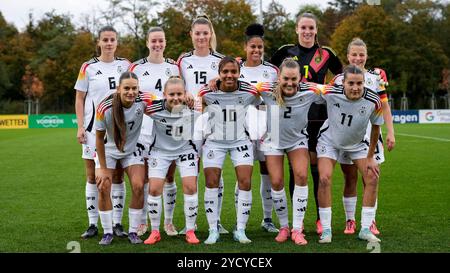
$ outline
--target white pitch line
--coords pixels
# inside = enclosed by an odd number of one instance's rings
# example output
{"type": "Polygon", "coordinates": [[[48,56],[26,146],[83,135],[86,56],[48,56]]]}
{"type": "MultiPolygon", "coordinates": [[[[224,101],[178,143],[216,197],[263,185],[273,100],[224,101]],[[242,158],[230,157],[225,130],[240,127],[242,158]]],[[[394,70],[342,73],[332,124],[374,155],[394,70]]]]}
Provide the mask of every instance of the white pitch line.
{"type": "Polygon", "coordinates": [[[419,138],[435,140],[440,141],[446,142],[450,142],[450,139],[440,138],[430,137],[417,135],[407,134],[400,133],[396,133],[396,135],[406,136],[419,138]]]}

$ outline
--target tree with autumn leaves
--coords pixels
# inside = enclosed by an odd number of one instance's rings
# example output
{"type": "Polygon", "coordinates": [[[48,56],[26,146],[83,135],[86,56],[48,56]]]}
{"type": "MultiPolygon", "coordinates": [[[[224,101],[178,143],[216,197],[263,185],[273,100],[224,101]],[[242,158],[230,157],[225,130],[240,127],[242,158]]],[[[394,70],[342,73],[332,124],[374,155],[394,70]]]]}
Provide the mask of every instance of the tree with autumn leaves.
{"type": "MultiPolygon", "coordinates": [[[[257,21],[256,11],[259,1],[251,0],[167,0],[162,3],[150,0],[110,0],[110,6],[99,15],[86,15],[85,22],[80,27],[74,24],[71,17],[50,11],[36,21],[31,14],[27,27],[22,32],[6,21],[0,12],[0,113],[23,113],[23,100],[30,98],[40,98],[42,113],[73,113],[74,97],[73,87],[81,64],[95,55],[96,30],[109,22],[119,29],[120,37],[117,55],[133,61],[145,57],[148,53],[145,43],[145,34],[150,26],[159,25],[165,29],[167,41],[166,56],[175,59],[181,54],[193,48],[189,32],[191,23],[195,17],[201,14],[207,14],[214,25],[218,40],[218,51],[231,56],[244,56],[244,30],[247,25],[257,21]]],[[[450,5],[444,1],[414,0],[381,0],[381,6],[369,6],[362,1],[334,0],[324,11],[316,6],[299,6],[297,14],[288,14],[283,7],[273,0],[263,14],[263,23],[265,27],[266,54],[267,58],[283,44],[296,43],[295,16],[309,9],[319,18],[319,43],[332,47],[346,64],[346,47],[353,37],[359,37],[367,42],[369,57],[367,67],[381,67],[387,71],[390,84],[389,90],[395,98],[405,93],[410,99],[410,108],[427,108],[427,98],[433,93],[439,97],[450,91],[448,79],[450,48],[450,5]]]]}

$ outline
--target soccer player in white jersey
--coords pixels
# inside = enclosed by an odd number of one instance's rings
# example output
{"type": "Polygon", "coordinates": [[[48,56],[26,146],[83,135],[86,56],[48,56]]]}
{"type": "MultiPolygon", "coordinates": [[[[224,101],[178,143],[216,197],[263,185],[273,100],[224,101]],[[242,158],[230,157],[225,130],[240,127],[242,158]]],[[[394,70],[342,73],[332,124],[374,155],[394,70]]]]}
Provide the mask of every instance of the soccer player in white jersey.
{"type": "MultiPolygon", "coordinates": [[[[100,56],[93,58],[82,65],[74,88],[76,92],[75,108],[78,128],[77,135],[77,140],[82,146],[82,157],[85,162],[85,168],[87,179],[85,194],[89,223],[89,228],[80,236],[85,239],[92,237],[98,234],[98,190],[95,183],[95,165],[94,161],[95,149],[95,110],[100,101],[111,94],[116,91],[116,86],[121,73],[127,71],[130,65],[129,61],[123,58],[115,57],[118,36],[116,30],[111,27],[103,27],[98,34],[97,46],[100,51],[100,56]]],[[[121,237],[125,237],[128,235],[124,232],[121,224],[126,193],[125,192],[126,188],[123,182],[123,170],[118,169],[113,178],[112,193],[114,229],[114,235],[121,237]]]]}
{"type": "Polygon", "coordinates": [[[303,221],[307,206],[308,196],[308,186],[307,182],[309,157],[308,150],[308,136],[306,132],[308,121],[308,110],[311,104],[321,100],[319,88],[310,83],[300,83],[301,79],[299,64],[291,58],[286,58],[280,66],[280,73],[277,84],[261,83],[257,85],[258,91],[260,91],[266,105],[267,121],[268,129],[261,146],[266,158],[267,166],[270,175],[272,198],[276,213],[280,222],[280,230],[275,240],[280,243],[287,241],[289,236],[296,245],[307,245],[303,232],[303,221]],[[288,204],[284,184],[284,154],[286,154],[293,169],[295,185],[292,201],[293,205],[292,221],[293,225],[292,234],[289,229],[288,212],[288,204]]]}
{"type": "MultiPolygon", "coordinates": [[[[354,38],[349,44],[347,50],[347,58],[350,64],[356,65],[364,71],[365,77],[365,87],[377,92],[380,97],[382,105],[384,121],[387,129],[387,135],[386,140],[388,151],[391,151],[395,146],[395,139],[392,115],[385,89],[387,82],[385,72],[380,69],[370,70],[366,70],[365,66],[367,59],[367,47],[364,41],[359,38],[354,38]]],[[[356,231],[356,226],[355,215],[357,199],[357,184],[358,176],[356,167],[344,152],[338,160],[347,179],[345,184],[343,196],[343,202],[346,215],[346,226],[344,232],[346,234],[354,234],[356,231]]],[[[374,156],[379,165],[385,161],[382,136],[380,130],[380,136],[377,142],[376,150],[374,156]]],[[[377,228],[375,218],[370,228],[371,232],[378,236],[380,232],[377,228]]],[[[343,76],[338,74],[333,81],[338,84],[342,82],[343,76]]],[[[366,138],[370,138],[371,126],[367,126],[366,138]]],[[[375,210],[377,209],[378,199],[375,204],[375,210]]]]}
{"type": "Polygon", "coordinates": [[[251,179],[253,164],[253,151],[252,144],[245,131],[245,115],[249,105],[255,105],[260,103],[257,91],[255,87],[245,82],[238,81],[240,73],[239,64],[234,58],[224,57],[219,64],[219,71],[220,81],[218,85],[219,90],[215,92],[211,90],[206,86],[199,93],[205,110],[210,114],[208,124],[211,132],[207,137],[202,151],[202,155],[206,186],[204,199],[206,214],[209,226],[209,235],[204,244],[215,244],[220,237],[217,224],[218,212],[218,191],[220,176],[226,154],[229,152],[234,166],[239,185],[238,207],[237,214],[237,226],[233,238],[240,243],[251,243],[244,232],[247,224],[252,204],[251,179]]]}
{"type": "Polygon", "coordinates": [[[143,241],[137,236],[137,229],[141,219],[142,209],[144,204],[143,195],[144,178],[145,176],[142,153],[137,144],[141,128],[143,115],[163,110],[163,102],[154,100],[151,94],[138,93],[138,77],[132,72],[127,71],[120,76],[117,92],[104,99],[98,106],[96,112],[96,122],[95,126],[96,132],[96,181],[99,192],[99,212],[104,234],[99,245],[110,245],[113,239],[112,230],[112,205],[110,197],[112,175],[118,164],[125,169],[131,184],[132,194],[129,209],[129,230],[128,239],[133,244],[139,244],[143,241]]]}
{"type": "Polygon", "coordinates": [[[369,229],[375,216],[375,203],[377,194],[379,171],[379,166],[374,158],[374,154],[379,133],[379,127],[383,122],[381,101],[376,93],[364,87],[364,71],[354,65],[350,65],[344,69],[343,77],[343,85],[327,85],[322,96],[327,105],[328,118],[320,130],[318,138],[317,152],[319,160],[318,164],[320,179],[318,194],[319,200],[319,210],[323,231],[320,237],[319,243],[331,243],[332,236],[331,225],[331,186],[333,170],[340,154],[345,152],[357,167],[363,177],[365,183],[361,221],[361,229],[358,238],[372,242],[380,241],[369,229]],[[369,145],[365,139],[365,132],[369,122],[373,125],[369,145]]]}
{"type": "Polygon", "coordinates": [[[184,82],[180,77],[176,76],[167,80],[164,87],[165,110],[152,114],[151,117],[154,121],[153,140],[150,149],[148,177],[149,177],[150,189],[147,200],[148,207],[152,230],[150,236],[143,243],[153,245],[162,239],[159,231],[161,212],[161,195],[163,191],[164,179],[172,162],[175,161],[178,167],[182,181],[184,196],[184,210],[186,226],[187,229],[185,239],[190,244],[197,244],[200,242],[195,235],[195,226],[198,210],[197,178],[198,174],[198,150],[193,141],[194,126],[195,118],[199,113],[196,114],[186,106],[186,94],[184,82]]]}
{"type": "MultiPolygon", "coordinates": [[[[244,49],[246,53],[246,59],[241,63],[240,76],[240,80],[255,85],[260,82],[276,82],[278,77],[279,69],[275,66],[263,60],[264,50],[264,27],[261,25],[256,23],[248,26],[245,31],[246,39],[244,49]]],[[[262,202],[263,214],[263,219],[261,223],[262,229],[268,232],[272,232],[276,233],[279,231],[272,222],[272,211],[273,205],[271,193],[271,184],[267,168],[265,162],[264,152],[260,151],[259,139],[255,138],[254,145],[254,158],[259,161],[260,167],[260,193],[262,202]]],[[[252,117],[259,118],[258,112],[265,114],[262,110],[257,110],[254,106],[250,106],[247,114],[248,118],[252,117]],[[254,115],[250,112],[253,111],[254,115]]],[[[250,129],[251,125],[259,124],[258,120],[246,120],[248,121],[246,125],[249,130],[250,135],[252,131],[250,129]]],[[[236,183],[235,192],[235,204],[237,204],[238,187],[236,183]]],[[[262,105],[260,109],[264,108],[262,105]]]]}
{"type": "MultiPolygon", "coordinates": [[[[196,97],[200,89],[212,79],[216,77],[218,73],[218,64],[224,56],[216,51],[217,42],[214,28],[208,17],[204,15],[196,18],[191,25],[191,29],[190,33],[192,40],[194,50],[184,54],[177,61],[180,71],[180,73],[186,84],[186,91],[196,97]]],[[[224,184],[221,176],[218,196],[219,194],[219,200],[218,204],[219,210],[218,224],[220,233],[225,234],[229,232],[221,225],[220,220],[224,184]]],[[[184,228],[179,234],[184,234],[185,230],[184,228]]]]}
{"type": "MultiPolygon", "coordinates": [[[[164,30],[159,27],[152,27],[148,30],[147,39],[147,46],[150,55],[133,63],[129,71],[136,73],[139,79],[139,87],[141,92],[149,92],[155,95],[159,98],[163,98],[163,87],[170,76],[179,76],[179,71],[178,67],[174,61],[164,57],[164,52],[166,45],[166,40],[164,30]]],[[[167,235],[174,236],[178,234],[173,223],[173,217],[176,200],[177,188],[174,178],[175,166],[173,163],[167,174],[166,181],[163,192],[164,222],[164,229],[167,235]]],[[[141,132],[138,143],[142,144],[144,151],[145,168],[147,174],[148,164],[149,148],[151,144],[152,136],[153,121],[149,116],[144,116],[141,132]]],[[[141,223],[138,230],[138,235],[140,236],[147,232],[147,210],[145,205],[141,223]]],[[[144,200],[147,200],[148,192],[148,179],[146,176],[144,187],[144,200]]]]}

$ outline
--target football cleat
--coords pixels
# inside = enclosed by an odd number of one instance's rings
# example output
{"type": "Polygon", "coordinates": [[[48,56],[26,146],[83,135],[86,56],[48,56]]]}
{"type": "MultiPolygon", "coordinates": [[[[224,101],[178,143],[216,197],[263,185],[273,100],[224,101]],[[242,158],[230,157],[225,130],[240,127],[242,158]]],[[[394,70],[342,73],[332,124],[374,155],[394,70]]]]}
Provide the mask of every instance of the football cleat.
{"type": "Polygon", "coordinates": [[[217,225],[218,231],[220,234],[229,234],[229,231],[228,231],[224,228],[220,222],[219,221],[217,225]]]}
{"type": "Polygon", "coordinates": [[[147,231],[148,229],[148,225],[146,224],[140,224],[138,227],[137,231],[137,235],[140,236],[144,235],[147,231]]]}
{"type": "Polygon", "coordinates": [[[270,218],[267,218],[263,220],[261,224],[261,227],[264,231],[272,233],[278,233],[279,231],[275,226],[270,218]]]}
{"type": "Polygon", "coordinates": [[[302,232],[302,231],[295,229],[293,229],[291,234],[291,238],[293,242],[297,245],[306,245],[308,243],[306,239],[304,238],[305,236],[302,232]]]}
{"type": "Polygon", "coordinates": [[[132,232],[128,234],[128,240],[129,240],[131,244],[141,244],[143,241],[139,238],[137,233],[132,232]]]}
{"type": "Polygon", "coordinates": [[[374,235],[370,230],[369,228],[364,228],[360,230],[358,237],[359,239],[368,241],[369,242],[381,242],[381,240],[374,235]]]}
{"type": "Polygon", "coordinates": [[[88,227],[88,228],[81,236],[82,239],[87,239],[96,236],[98,233],[98,227],[96,225],[92,224],[88,227]]]}
{"type": "Polygon", "coordinates": [[[283,243],[283,242],[287,241],[290,236],[290,232],[289,227],[282,227],[284,228],[280,228],[278,235],[275,237],[275,241],[279,243],[283,243]]]}
{"type": "Polygon", "coordinates": [[[321,235],[323,231],[323,228],[320,220],[319,218],[316,222],[316,233],[319,235],[321,235]]]}
{"type": "Polygon", "coordinates": [[[245,231],[244,229],[237,229],[233,234],[233,236],[234,240],[239,242],[243,244],[251,243],[252,241],[246,236],[245,231]]]}
{"type": "Polygon", "coordinates": [[[331,229],[327,229],[323,230],[319,240],[319,243],[331,243],[332,239],[332,233],[331,229]]]}
{"type": "Polygon", "coordinates": [[[164,225],[164,229],[165,233],[169,236],[174,236],[178,235],[178,233],[175,227],[171,222],[170,224],[166,224],[164,225]]]}
{"type": "Polygon", "coordinates": [[[219,232],[216,230],[214,230],[210,229],[209,231],[209,235],[207,239],[207,240],[204,241],[205,244],[214,244],[219,240],[220,236],[219,232]]]}
{"type": "Polygon", "coordinates": [[[346,225],[344,232],[344,234],[354,234],[356,231],[356,221],[354,220],[347,220],[346,225]]]}
{"type": "Polygon", "coordinates": [[[375,220],[374,221],[373,219],[372,224],[370,227],[370,231],[375,235],[379,235],[380,233],[380,232],[377,228],[375,220]]]}
{"type": "Polygon", "coordinates": [[[190,244],[196,244],[200,243],[199,239],[196,236],[194,230],[188,230],[186,233],[186,238],[185,236],[186,241],[190,244]]]}
{"type": "Polygon", "coordinates": [[[155,244],[161,240],[160,232],[157,230],[153,230],[150,234],[148,238],[144,241],[144,244],[151,245],[155,244]]]}
{"type": "Polygon", "coordinates": [[[116,224],[113,228],[113,232],[114,236],[120,237],[123,238],[127,237],[128,235],[125,231],[124,233],[123,227],[120,223],[116,224]]]}
{"type": "Polygon", "coordinates": [[[113,234],[109,233],[105,234],[104,234],[100,242],[99,241],[99,245],[104,245],[102,246],[110,245],[112,243],[113,239],[113,234]]]}

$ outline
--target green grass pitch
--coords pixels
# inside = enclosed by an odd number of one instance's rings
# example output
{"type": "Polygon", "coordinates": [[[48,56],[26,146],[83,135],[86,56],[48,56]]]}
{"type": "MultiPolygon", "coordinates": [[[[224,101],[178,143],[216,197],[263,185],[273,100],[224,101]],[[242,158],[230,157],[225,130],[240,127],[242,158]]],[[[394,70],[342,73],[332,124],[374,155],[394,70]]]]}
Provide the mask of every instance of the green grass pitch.
{"type": "MultiPolygon", "coordinates": [[[[359,241],[355,235],[343,235],[345,219],[342,202],[343,179],[338,165],[333,178],[333,243],[326,245],[319,245],[315,229],[315,205],[312,193],[312,180],[309,179],[310,191],[308,209],[305,219],[306,238],[309,242],[307,246],[297,246],[290,241],[283,244],[275,243],[273,234],[263,232],[260,227],[262,212],[259,190],[259,165],[255,164],[253,180],[253,205],[246,233],[253,242],[247,246],[234,242],[231,235],[222,235],[220,242],[212,246],[202,244],[193,246],[187,244],[182,236],[168,237],[162,232],[162,241],[154,246],[132,245],[125,239],[114,239],[113,244],[107,247],[98,246],[99,237],[81,241],[80,235],[87,227],[87,217],[84,198],[85,182],[83,162],[80,157],[81,147],[76,143],[76,129],[29,129],[25,130],[0,130],[1,167],[0,198],[2,206],[0,210],[0,220],[2,231],[0,235],[0,252],[69,252],[66,247],[70,241],[80,242],[81,252],[168,252],[252,253],[351,252],[367,253],[367,242],[359,241]]],[[[377,221],[381,234],[380,252],[450,252],[450,125],[405,124],[395,126],[397,146],[393,152],[386,152],[386,161],[382,166],[377,221]]],[[[225,188],[224,207],[221,218],[225,227],[230,231],[235,223],[234,196],[235,173],[228,158],[224,168],[225,188]]],[[[204,179],[201,175],[199,194],[198,238],[202,241],[207,237],[207,223],[203,205],[204,179]]],[[[180,230],[184,225],[181,186],[177,177],[178,190],[177,205],[175,211],[174,223],[180,230]]],[[[358,192],[357,221],[359,230],[361,202],[361,186],[359,182],[358,192]]],[[[124,210],[123,225],[128,229],[128,209],[124,210]]],[[[127,185],[127,204],[130,199],[130,186],[127,185]]]]}

